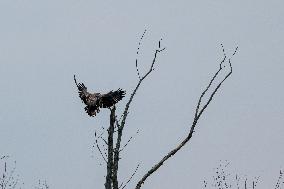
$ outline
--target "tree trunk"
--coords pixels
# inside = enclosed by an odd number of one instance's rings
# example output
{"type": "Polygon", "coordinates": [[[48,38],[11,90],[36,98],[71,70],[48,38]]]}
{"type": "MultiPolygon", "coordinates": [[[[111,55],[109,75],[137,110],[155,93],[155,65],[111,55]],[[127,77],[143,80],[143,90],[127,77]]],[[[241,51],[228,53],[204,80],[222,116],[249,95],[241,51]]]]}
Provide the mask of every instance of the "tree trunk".
{"type": "Polygon", "coordinates": [[[113,145],[113,135],[114,131],[115,117],[115,111],[116,109],[114,105],[112,109],[111,108],[110,121],[110,125],[108,129],[108,150],[107,167],[107,172],[105,185],[105,189],[112,189],[112,183],[113,165],[113,150],[114,152],[113,145]]]}

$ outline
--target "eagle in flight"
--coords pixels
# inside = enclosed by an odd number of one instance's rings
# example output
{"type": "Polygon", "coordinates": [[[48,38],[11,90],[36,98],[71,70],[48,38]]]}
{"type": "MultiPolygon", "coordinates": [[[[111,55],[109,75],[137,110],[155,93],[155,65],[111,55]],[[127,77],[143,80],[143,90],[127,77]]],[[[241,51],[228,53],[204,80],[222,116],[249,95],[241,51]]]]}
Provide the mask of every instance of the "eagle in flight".
{"type": "Polygon", "coordinates": [[[97,93],[90,93],[87,91],[87,87],[83,84],[85,83],[77,83],[75,75],[74,76],[74,80],[76,85],[78,89],[79,96],[84,104],[86,104],[85,110],[89,116],[96,116],[97,112],[98,114],[100,110],[100,108],[109,108],[116,104],[119,101],[125,96],[126,92],[123,90],[119,88],[119,89],[115,91],[111,91],[105,94],[97,93]]]}

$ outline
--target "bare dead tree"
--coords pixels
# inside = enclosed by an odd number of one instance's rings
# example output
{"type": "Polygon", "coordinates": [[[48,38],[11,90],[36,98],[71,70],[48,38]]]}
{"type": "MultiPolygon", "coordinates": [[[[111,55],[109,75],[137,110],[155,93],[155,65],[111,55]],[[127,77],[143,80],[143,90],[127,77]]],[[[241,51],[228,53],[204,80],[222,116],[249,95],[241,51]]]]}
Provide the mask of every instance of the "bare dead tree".
{"type": "Polygon", "coordinates": [[[38,183],[38,185],[34,188],[37,189],[49,189],[49,186],[46,180],[42,181],[43,180],[39,180],[38,183]]]}
{"type": "Polygon", "coordinates": [[[115,120],[115,111],[116,109],[114,105],[111,109],[110,120],[110,125],[108,131],[108,143],[107,141],[108,147],[108,151],[107,168],[107,172],[105,186],[106,189],[112,189],[112,184],[114,188],[117,187],[118,189],[118,185],[117,178],[115,181],[113,178],[114,171],[113,173],[114,168],[114,164],[113,155],[114,151],[113,144],[113,139],[115,120]]]}
{"type": "Polygon", "coordinates": [[[256,189],[257,184],[259,180],[259,177],[255,177],[251,182],[247,177],[248,176],[241,176],[238,174],[232,174],[228,169],[228,167],[230,163],[228,161],[222,162],[224,161],[220,161],[220,164],[214,169],[211,182],[206,180],[204,180],[204,188],[226,189],[248,189],[248,187],[254,189],[256,189]]]}
{"type": "Polygon", "coordinates": [[[9,156],[3,156],[0,158],[1,162],[0,185],[0,189],[12,189],[21,188],[21,186],[19,184],[19,176],[16,172],[16,163],[14,160],[13,165],[10,165],[8,162],[8,160],[9,156]]]}
{"type": "MultiPolygon", "coordinates": [[[[249,178],[247,175],[241,175],[237,173],[232,174],[228,169],[228,165],[231,164],[227,161],[220,161],[220,164],[214,169],[213,174],[211,181],[205,180],[203,182],[203,188],[205,189],[209,188],[220,189],[257,189],[259,185],[260,180],[260,176],[252,177],[249,178]]],[[[279,189],[283,188],[284,184],[283,175],[283,170],[280,170],[279,175],[277,179],[277,181],[274,187],[270,187],[275,189],[279,189]]]]}
{"type": "Polygon", "coordinates": [[[254,189],[256,189],[256,187],[259,181],[259,176],[257,177],[255,177],[251,180],[249,180],[247,176],[241,176],[238,174],[233,174],[228,170],[228,166],[231,164],[227,161],[220,161],[220,164],[214,170],[214,174],[212,177],[212,182],[210,186],[209,184],[208,186],[208,181],[205,181],[203,182],[207,184],[203,186],[205,187],[204,188],[210,187],[211,186],[211,188],[222,189],[248,189],[248,187],[254,189]]]}
{"type": "MultiPolygon", "coordinates": [[[[105,189],[114,189],[125,188],[132,179],[136,173],[140,165],[137,165],[135,170],[130,177],[125,183],[121,182],[119,185],[118,178],[119,163],[120,157],[120,152],[129,144],[133,137],[130,137],[126,143],[122,146],[122,140],[123,132],[131,102],[132,102],[134,97],[142,83],[150,73],[154,70],[154,66],[156,62],[158,54],[166,48],[161,48],[159,40],[158,48],[155,51],[153,60],[149,69],[142,77],[139,72],[138,65],[138,61],[136,58],[136,69],[139,80],[128,101],[121,116],[121,120],[118,120],[115,111],[115,105],[111,109],[110,120],[110,124],[108,130],[108,140],[104,141],[107,146],[107,155],[103,154],[102,150],[98,143],[97,139],[103,139],[99,137],[96,138],[95,146],[96,146],[107,165],[107,171],[105,185],[105,189]],[[113,135],[116,134],[116,136],[113,135]],[[113,140],[116,139],[116,141],[113,140]]],[[[138,55],[141,42],[147,30],[145,30],[140,40],[138,49],[136,54],[138,55]]],[[[140,131],[138,129],[137,133],[140,131]]]]}
{"type": "MultiPolygon", "coordinates": [[[[137,167],[131,177],[124,184],[122,181],[119,185],[118,176],[119,164],[120,156],[120,152],[127,146],[129,142],[132,138],[130,138],[126,144],[122,146],[122,141],[123,133],[126,123],[127,118],[129,114],[129,109],[132,102],[143,82],[154,70],[155,65],[157,61],[158,54],[164,51],[165,47],[161,47],[161,40],[159,40],[157,49],[154,51],[154,55],[152,61],[148,70],[145,74],[141,74],[138,67],[138,59],[136,59],[135,64],[138,80],[136,86],[132,92],[129,99],[126,104],[123,112],[119,120],[115,113],[115,105],[110,110],[110,124],[108,130],[108,137],[107,141],[105,140],[107,154],[102,152],[101,148],[96,139],[104,139],[96,136],[95,146],[97,147],[102,157],[106,163],[107,169],[106,179],[105,184],[105,189],[114,189],[125,188],[134,176],[138,169],[139,165],[137,167]]],[[[191,126],[186,137],[173,149],[162,158],[162,159],[146,172],[144,176],[140,179],[136,185],[135,189],[140,189],[149,176],[150,176],[160,168],[168,159],[176,154],[182,147],[186,145],[193,135],[195,127],[196,127],[199,120],[208,106],[212,101],[215,95],[222,85],[232,73],[232,68],[231,59],[236,53],[239,47],[237,47],[234,52],[228,59],[223,46],[221,43],[222,51],[224,56],[222,60],[219,64],[219,68],[215,73],[210,80],[208,84],[201,94],[198,100],[195,110],[194,118],[192,122],[191,126]],[[205,95],[209,96],[206,100],[205,95]],[[225,68],[229,68],[227,72],[225,68]],[[221,80],[216,79],[221,77],[221,80]],[[224,73],[222,79],[222,73],[224,73]]],[[[139,42],[137,52],[137,56],[140,50],[141,42],[147,30],[145,30],[139,42]]]]}

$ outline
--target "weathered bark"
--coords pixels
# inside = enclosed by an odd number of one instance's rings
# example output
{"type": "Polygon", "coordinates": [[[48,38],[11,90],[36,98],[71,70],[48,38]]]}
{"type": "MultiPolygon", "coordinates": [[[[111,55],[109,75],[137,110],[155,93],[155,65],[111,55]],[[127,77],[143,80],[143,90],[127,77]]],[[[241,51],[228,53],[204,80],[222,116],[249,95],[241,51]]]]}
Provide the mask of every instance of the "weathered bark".
{"type": "MultiPolygon", "coordinates": [[[[114,150],[114,158],[113,173],[113,189],[117,189],[119,188],[118,183],[118,170],[119,154],[119,148],[116,147],[114,150]]],[[[121,131],[118,127],[118,136],[121,131]]]]}
{"type": "Polygon", "coordinates": [[[108,129],[108,149],[107,166],[107,172],[105,185],[105,189],[112,189],[112,185],[113,165],[113,150],[114,152],[113,145],[113,137],[115,121],[115,111],[116,109],[114,105],[111,109],[110,120],[110,125],[108,129]]]}

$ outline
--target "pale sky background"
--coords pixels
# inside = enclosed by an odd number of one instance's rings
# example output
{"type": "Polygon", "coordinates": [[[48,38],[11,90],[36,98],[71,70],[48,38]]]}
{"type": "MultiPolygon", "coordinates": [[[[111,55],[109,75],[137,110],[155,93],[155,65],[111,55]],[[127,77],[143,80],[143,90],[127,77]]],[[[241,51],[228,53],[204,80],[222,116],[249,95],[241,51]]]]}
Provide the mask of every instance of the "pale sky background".
{"type": "Polygon", "coordinates": [[[224,85],[200,121],[193,138],[190,143],[172,158],[146,182],[143,189],[167,189],[202,188],[202,181],[206,178],[210,179],[220,160],[229,160],[231,172],[250,177],[260,176],[259,189],[273,188],[280,169],[284,167],[284,150],[283,146],[284,132],[284,92],[283,88],[284,70],[284,0],[245,0],[233,1],[229,0],[177,1],[147,1],[48,0],[0,0],[0,124],[0,155],[10,155],[12,160],[17,160],[17,171],[26,188],[31,188],[36,184],[38,179],[46,179],[52,189],[85,189],[104,188],[105,165],[99,166],[103,162],[96,150],[92,148],[95,130],[107,125],[108,110],[104,110],[95,118],[88,117],[84,111],[73,81],[73,73],[92,90],[106,92],[112,89],[122,88],[126,90],[128,95],[119,105],[118,110],[122,109],[137,81],[135,66],[136,51],[139,39],[144,29],[148,29],[142,45],[139,58],[141,71],[146,71],[150,64],[159,39],[163,38],[162,44],[167,49],[159,55],[155,71],[151,75],[142,85],[132,105],[124,136],[124,142],[134,134],[135,139],[122,154],[119,177],[126,181],[140,161],[141,167],[129,188],[133,188],[140,177],[157,161],[185,137],[193,117],[194,109],[200,94],[217,68],[222,56],[220,43],[223,43],[229,56],[238,44],[239,51],[232,61],[234,69],[233,74],[224,85]],[[135,136],[136,129],[140,129],[140,133],[135,136]]]}

